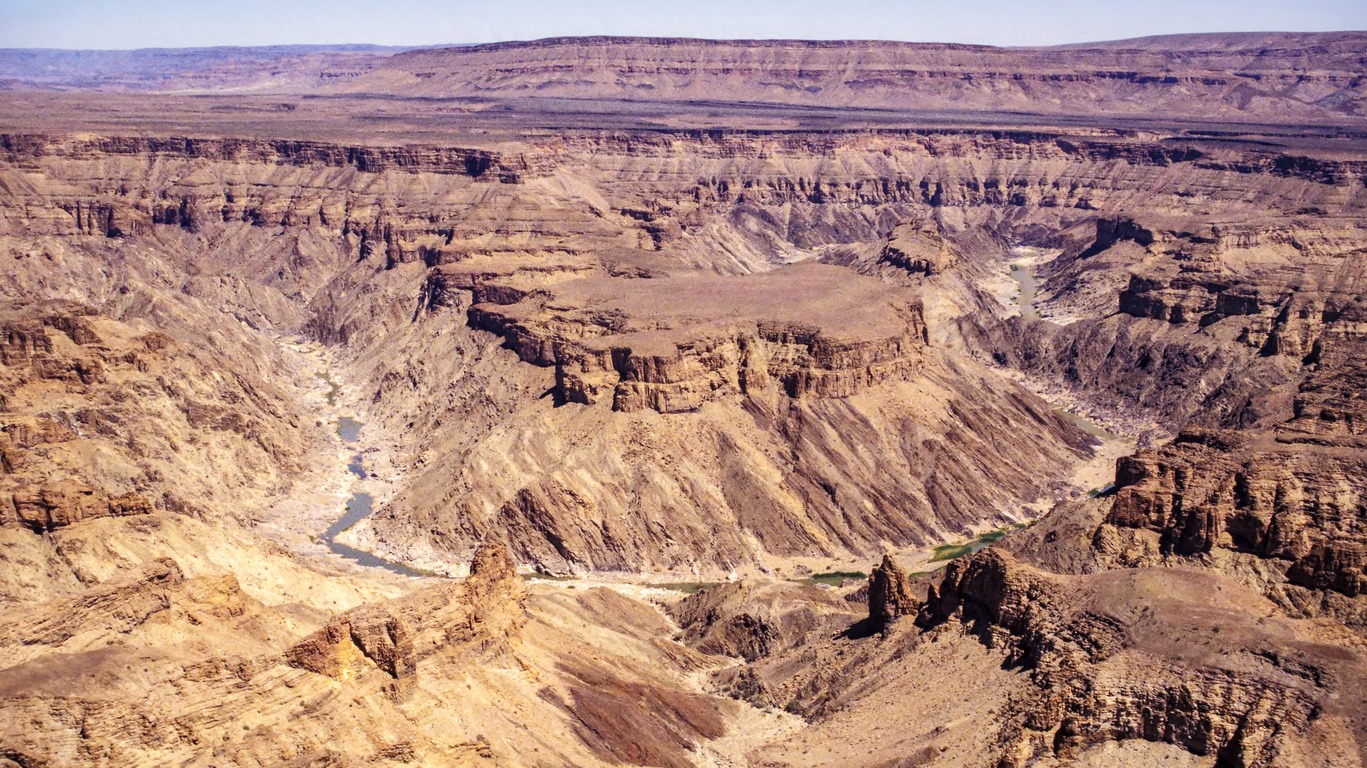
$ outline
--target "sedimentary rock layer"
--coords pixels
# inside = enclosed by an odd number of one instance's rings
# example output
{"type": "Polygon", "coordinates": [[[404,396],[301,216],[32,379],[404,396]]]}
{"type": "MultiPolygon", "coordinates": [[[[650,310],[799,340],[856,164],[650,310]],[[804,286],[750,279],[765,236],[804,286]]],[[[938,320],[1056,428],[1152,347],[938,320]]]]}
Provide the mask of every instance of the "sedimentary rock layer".
{"type": "MultiPolygon", "coordinates": [[[[79,110],[0,138],[0,289],[13,305],[0,320],[0,758],[24,764],[400,765],[427,764],[1086,765],[1359,765],[1362,761],[1362,423],[1364,168],[1360,124],[1360,34],[1173,40],[1041,51],[898,45],[565,41],[421,52],[331,70],[327,52],[299,52],[263,84],[246,65],[215,82],[214,66],[139,87],[250,86],[287,97],[15,100],[79,110]],[[294,514],[331,523],[341,504],[339,450],[315,367],[333,365],[343,406],[364,420],[379,512],[351,533],[356,543],[470,579],[460,582],[356,573],[288,524],[294,514]],[[1095,443],[1014,378],[1147,432],[1113,479],[1069,477],[1095,443]],[[1070,128],[1012,118],[979,130],[928,126],[868,131],[857,105],[903,109],[909,93],[926,108],[1065,110],[1070,128]],[[1071,494],[1032,528],[941,572],[928,550],[1032,513],[1071,494]],[[517,566],[569,574],[648,571],[652,586],[520,581],[517,566]],[[541,94],[593,98],[545,119],[591,129],[522,131],[541,94]],[[301,99],[300,93],[389,89],[460,96],[459,101],[301,99]],[[1011,295],[1007,263],[1038,272],[1037,321],[1011,295]],[[678,106],[705,93],[714,98],[799,102],[804,109],[678,106]],[[805,576],[877,565],[868,581],[831,588],[805,576]],[[603,119],[625,100],[646,131],[603,119]],[[1217,115],[1286,125],[1192,125],[1217,115]],[[861,130],[793,130],[821,118],[861,130]],[[1107,123],[1142,107],[1170,117],[1107,123]]],[[[42,123],[27,114],[0,116],[6,126],[42,123]]]]}
{"type": "Polygon", "coordinates": [[[11,51],[0,57],[0,74],[15,87],[70,87],[298,93],[369,93],[429,97],[614,99],[657,103],[699,100],[863,108],[1019,111],[1074,115],[1106,114],[1300,121],[1362,118],[1364,95],[1360,75],[1364,39],[1361,33],[1189,35],[1047,48],[1021,48],[867,41],[704,40],[657,38],[571,38],[404,51],[254,49],[227,63],[219,51],[184,51],[167,67],[170,51],[133,54],[11,51]]]}

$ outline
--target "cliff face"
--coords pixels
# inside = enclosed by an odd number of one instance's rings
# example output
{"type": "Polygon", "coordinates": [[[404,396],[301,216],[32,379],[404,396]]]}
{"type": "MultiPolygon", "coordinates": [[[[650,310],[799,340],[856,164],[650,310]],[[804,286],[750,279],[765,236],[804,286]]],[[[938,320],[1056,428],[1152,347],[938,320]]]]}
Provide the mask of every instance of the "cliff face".
{"type": "Polygon", "coordinates": [[[509,304],[475,304],[468,311],[470,326],[500,334],[524,362],[555,367],[556,399],[588,405],[609,401],[618,412],[650,408],[665,413],[697,410],[704,402],[776,388],[788,397],[849,397],[884,382],[914,379],[927,335],[920,309],[911,296],[901,296],[876,282],[837,268],[804,265],[740,279],[695,277],[671,279],[570,281],[509,304]]]}
{"type": "MultiPolygon", "coordinates": [[[[397,589],[351,572],[321,573],[278,552],[255,552],[242,576],[194,573],[166,558],[128,569],[71,597],[6,604],[0,640],[7,662],[0,674],[0,698],[8,715],[0,724],[4,758],[19,764],[124,764],[179,762],[251,766],[289,764],[351,766],[526,764],[620,765],[624,760],[653,765],[688,766],[693,754],[742,724],[737,705],[681,681],[714,661],[664,637],[669,627],[653,608],[606,589],[529,591],[497,545],[482,549],[467,581],[417,582],[397,589]],[[273,578],[287,579],[287,603],[278,584],[258,590],[273,578]],[[341,611],[326,605],[348,591],[341,611]]],[[[160,531],[163,546],[181,524],[169,517],[160,531]]],[[[245,542],[218,540],[216,553],[243,547],[245,542]]],[[[72,560],[91,559],[93,547],[69,553],[72,560]]],[[[204,552],[180,550],[176,555],[194,562],[204,552]]],[[[130,540],[115,528],[104,529],[129,546],[130,540]]]]}
{"type": "Polygon", "coordinates": [[[1213,205],[1207,214],[1184,213],[1176,199],[1152,207],[1144,214],[1097,222],[1055,242],[1064,252],[1044,268],[1040,308],[1051,324],[1013,323],[989,330],[986,345],[997,358],[1108,405],[1118,415],[1146,412],[1173,430],[1190,421],[1209,427],[1238,427],[1286,419],[1296,383],[1319,366],[1324,351],[1338,346],[1340,360],[1363,339],[1360,245],[1365,234],[1357,212],[1363,198],[1358,176],[1314,185],[1324,193],[1320,205],[1301,206],[1286,184],[1263,176],[1263,214],[1244,204],[1213,205]]]}
{"type": "Polygon", "coordinates": [[[223,51],[73,52],[8,51],[0,55],[0,77],[15,87],[274,93],[372,93],[424,97],[613,99],[644,102],[719,101],[860,108],[1019,112],[1077,115],[1119,115],[1300,121],[1361,118],[1364,93],[1358,76],[1365,43],[1361,33],[1183,36],[1035,49],[864,41],[718,41],[658,38],[569,38],[409,51],[338,49],[245,49],[226,61],[223,51]]]}
{"type": "MultiPolygon", "coordinates": [[[[565,40],[442,51],[274,51],[237,60],[153,53],[106,56],[108,87],[218,90],[196,97],[10,93],[0,117],[0,397],[0,763],[31,765],[974,765],[1361,766],[1364,722],[1363,359],[1367,170],[1360,129],[1362,34],[1229,36],[1036,50],[842,43],[565,40]],[[379,509],[349,534],[352,542],[466,581],[395,575],[332,557],[317,540],[358,483],[379,509]],[[1106,493],[1089,459],[1096,443],[1025,385],[1146,432],[1106,493]],[[943,565],[927,547],[1016,521],[1066,500],[995,548],[943,565]],[[357,416],[369,479],[351,480],[333,423],[357,416]],[[581,579],[523,584],[519,567],[581,579]],[[908,104],[951,114],[909,121],[908,104]],[[136,77],[123,60],[153,61],[136,77]]],[[[58,68],[46,85],[88,76],[58,68]]]]}
{"type": "Polygon", "coordinates": [[[787,652],[805,642],[809,633],[818,632],[833,618],[844,619],[851,604],[827,590],[811,585],[738,581],[701,591],[678,602],[668,612],[684,629],[684,641],[706,653],[742,658],[751,661],[787,652]]]}
{"type": "MultiPolygon", "coordinates": [[[[664,140],[611,134],[487,151],[490,168],[519,167],[517,184],[469,171],[458,149],[394,149],[196,140],[10,140],[12,159],[47,180],[11,176],[27,203],[7,211],[13,249],[66,260],[58,290],[98,294],[103,276],[89,269],[89,254],[128,253],[115,267],[148,300],[111,299],[115,311],[139,313],[185,263],[195,265],[183,292],[223,303],[235,316],[261,328],[302,330],[351,347],[375,405],[374,417],[422,435],[404,461],[420,476],[363,537],[396,553],[428,548],[462,559],[476,540],[507,530],[518,558],[552,569],[682,567],[705,550],[718,569],[803,552],[869,552],[883,539],[907,543],[985,517],[1014,515],[1017,503],[1057,490],[1038,466],[1065,467],[1085,450],[1086,439],[1024,392],[1003,400],[979,396],[996,385],[972,364],[949,363],[929,349],[929,328],[904,266],[891,265],[887,280],[815,263],[776,270],[781,256],[840,246],[881,250],[900,214],[928,193],[884,180],[865,182],[873,209],[851,208],[853,181],[807,181],[821,173],[807,153],[836,151],[825,139],[782,140],[777,162],[751,169],[742,158],[765,149],[763,137],[706,139],[696,148],[699,170],[681,173],[664,140]],[[989,434],[1018,424],[1023,441],[998,443],[989,434]],[[676,520],[674,531],[645,522],[663,515],[676,520]],[[512,360],[490,350],[490,340],[514,350],[512,360]],[[980,462],[960,458],[986,451],[1002,461],[980,462]],[[844,437],[867,434],[874,453],[844,437]],[[874,439],[886,429],[914,439],[874,439]],[[715,274],[762,273],[737,280],[715,274]],[[127,246],[156,242],[150,253],[127,246]],[[791,209],[787,223],[771,212],[791,209]]],[[[932,159],[921,138],[899,135],[894,146],[908,154],[882,172],[899,176],[932,159]]],[[[52,292],[50,280],[19,264],[11,268],[16,284],[52,292]]],[[[887,144],[857,139],[860,158],[886,157],[887,144]]],[[[909,250],[940,236],[903,233],[897,242],[909,250]]]]}
{"type": "MultiPolygon", "coordinates": [[[[1001,552],[987,552],[950,566],[940,586],[933,589],[919,620],[923,625],[944,627],[951,619],[966,622],[989,646],[1004,648],[1008,663],[1027,672],[1038,692],[1016,697],[1008,706],[1000,734],[1002,764],[1025,765],[1039,758],[1073,759],[1098,743],[1136,739],[1165,742],[1230,766],[1295,764],[1304,759],[1319,717],[1340,718],[1360,704],[1354,694],[1344,710],[1332,702],[1348,679],[1330,680],[1322,671],[1332,664],[1355,680],[1362,664],[1357,660],[1340,662],[1314,652],[1291,622],[1257,623],[1244,612],[1258,601],[1249,592],[1201,593],[1217,585],[1217,580],[1205,573],[1124,572],[1069,578],[1042,573],[1001,552]],[[1201,632],[1219,633],[1219,651],[1198,648],[1201,632]]],[[[1343,744],[1350,753],[1362,748],[1343,744]]]]}
{"type": "Polygon", "coordinates": [[[535,92],[542,96],[663,101],[709,98],[742,101],[897,109],[913,102],[920,109],[1020,110],[1072,114],[1155,114],[1214,117],[1251,112],[1263,117],[1360,115],[1363,94],[1354,77],[1365,42],[1360,33],[1231,39],[1220,50],[1171,48],[1167,39],[1135,41],[1133,47],[1077,46],[1049,49],[1001,49],[979,46],[871,42],[725,41],[602,38],[562,39],[407,52],[396,55],[369,74],[337,86],[348,92],[384,89],[429,96],[504,96],[535,92]]]}
{"type": "Polygon", "coordinates": [[[477,550],[470,566],[470,577],[454,588],[442,587],[419,591],[388,604],[366,606],[344,613],[284,652],[288,665],[342,681],[352,681],[376,668],[394,680],[391,690],[397,698],[409,698],[417,684],[416,675],[421,662],[441,652],[448,653],[458,647],[472,660],[507,655],[526,621],[527,590],[502,544],[490,543],[477,550]]]}
{"type": "Polygon", "coordinates": [[[1027,396],[985,397],[996,385],[966,362],[947,363],[937,345],[990,336],[990,355],[1116,407],[1158,399],[1158,413],[1184,418],[1213,387],[1232,418],[1258,418],[1239,396],[1266,382],[1284,382],[1321,339],[1355,326],[1335,288],[1291,287],[1289,264],[1312,259],[1322,275],[1349,264],[1361,223],[1349,213],[1362,200],[1361,168],[1348,160],[1296,160],[1259,150],[1108,135],[896,131],[871,135],[591,132],[477,149],[236,140],[7,138],[12,185],[24,203],[4,211],[14,251],[57,259],[57,275],[10,264],[13,282],[32,291],[100,295],[103,277],[88,258],[99,253],[137,292],[107,300],[119,312],[141,312],[168,282],[261,328],[299,329],[351,348],[379,420],[421,436],[405,459],[416,480],[362,535],[374,546],[462,555],[493,530],[510,529],[517,556],[556,570],[681,565],[705,542],[721,567],[800,550],[877,552],[879,539],[912,543],[937,529],[1005,513],[1051,488],[1037,479],[1074,460],[1084,439],[1027,396]],[[1005,238],[1044,238],[1066,247],[1044,283],[1060,313],[1114,315],[1060,325],[996,323],[987,303],[964,284],[988,277],[1005,238]],[[1194,198],[1221,224],[1202,226],[1180,216],[1194,198]],[[686,522],[684,538],[641,523],[658,515],[686,522]],[[839,434],[867,434],[878,447],[871,455],[839,434]],[[911,443],[873,438],[888,429],[917,436],[911,443]],[[659,452],[638,451],[639,434],[653,435],[659,452]],[[946,315],[971,318],[966,332],[944,322],[946,315]],[[474,458],[486,450],[505,457],[492,466],[474,458]],[[727,528],[757,534],[760,550],[727,528]],[[193,276],[167,278],[192,263],[193,276]],[[490,341],[516,354],[490,354],[490,341]],[[1290,213],[1273,225],[1267,210],[1290,213]]]}
{"type": "Polygon", "coordinates": [[[1107,559],[1127,564],[1151,563],[1166,555],[1181,558],[1209,557],[1220,551],[1236,553],[1225,568],[1238,569],[1240,560],[1250,560],[1262,567],[1262,588],[1290,611],[1312,614],[1327,613],[1357,627],[1363,622],[1364,558],[1356,523],[1367,510],[1361,492],[1364,479],[1361,400],[1363,383],[1361,343],[1324,342],[1311,371],[1299,384],[1282,420],[1241,430],[1188,429],[1170,444],[1120,460],[1116,473],[1117,496],[1103,526],[1096,535],[1097,548],[1107,559]]]}
{"type": "Polygon", "coordinates": [[[276,493],[310,463],[304,453],[315,433],[302,423],[292,383],[261,380],[249,366],[223,365],[217,354],[227,349],[244,349],[226,338],[215,347],[191,346],[164,333],[104,316],[91,307],[73,302],[54,301],[8,307],[0,314],[0,526],[19,526],[41,534],[93,518],[147,515],[156,510],[211,517],[239,515],[243,500],[276,493]],[[231,457],[231,466],[219,466],[218,457],[231,457]]]}

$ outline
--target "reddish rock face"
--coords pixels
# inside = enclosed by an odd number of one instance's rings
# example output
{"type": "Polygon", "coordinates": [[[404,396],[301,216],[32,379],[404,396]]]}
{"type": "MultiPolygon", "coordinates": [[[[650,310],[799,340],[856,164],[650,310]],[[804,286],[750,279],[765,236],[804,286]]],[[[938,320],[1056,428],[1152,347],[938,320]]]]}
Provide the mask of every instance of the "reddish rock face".
{"type": "Polygon", "coordinates": [[[525,623],[526,586],[516,574],[505,545],[489,542],[479,548],[470,566],[470,576],[456,586],[432,586],[381,606],[365,606],[339,615],[322,628],[290,648],[285,655],[288,665],[347,682],[364,678],[371,670],[378,670],[394,681],[390,689],[400,696],[410,696],[424,659],[460,648],[464,653],[464,661],[471,664],[506,652],[525,623]]]}
{"type": "Polygon", "coordinates": [[[72,481],[62,481],[47,487],[16,492],[9,496],[9,504],[0,504],[0,525],[19,525],[38,533],[47,532],[93,518],[151,514],[153,506],[145,499],[131,492],[111,498],[96,490],[72,481]]]}
{"type": "Polygon", "coordinates": [[[569,39],[406,53],[334,49],[87,54],[91,62],[147,62],[147,71],[80,72],[82,54],[1,54],[0,177],[0,762],[63,764],[430,765],[1092,765],[1351,766],[1367,760],[1363,498],[1365,216],[1362,33],[1171,38],[1037,50],[880,43],[569,39]],[[351,482],[379,507],[347,534],[352,543],[462,581],[372,572],[327,554],[316,537],[338,514],[351,482]],[[912,580],[929,546],[1042,513],[994,547],[912,580]],[[1092,452],[1130,452],[1111,434],[1095,440],[1056,407],[1078,412],[1138,443],[1105,491],[1092,452]],[[863,569],[891,550],[865,585],[827,586],[812,570],[863,569]],[[25,81],[60,88],[94,81],[157,94],[24,92],[25,81]],[[332,427],[344,413],[366,423],[361,444],[342,446],[332,427]],[[352,480],[339,460],[356,450],[371,477],[352,480]],[[521,566],[569,577],[523,583],[521,566]]]}
{"type": "Polygon", "coordinates": [[[774,389],[789,397],[846,398],[882,383],[914,378],[926,337],[924,322],[913,297],[890,295],[884,285],[834,268],[807,265],[737,280],[698,276],[678,279],[571,281],[509,303],[477,304],[469,308],[471,326],[500,334],[525,362],[555,367],[558,400],[587,405],[609,401],[615,411],[653,410],[664,413],[695,411],[708,401],[774,389]]]}
{"type": "MultiPolygon", "coordinates": [[[[1353,522],[1367,511],[1361,489],[1367,486],[1367,465],[1361,446],[1360,427],[1365,415],[1359,392],[1364,379],[1357,351],[1345,358],[1342,342],[1320,341],[1332,358],[1300,382],[1291,411],[1279,422],[1243,430],[1188,429],[1168,445],[1122,459],[1117,465],[1117,496],[1105,523],[1119,529],[1157,533],[1157,553],[1200,557],[1220,548],[1254,556],[1283,574],[1291,584],[1311,590],[1330,590],[1355,599],[1367,585],[1363,554],[1366,545],[1353,522]]],[[[1123,545],[1111,540],[1104,548],[1122,559],[1143,560],[1139,541],[1123,545]]]]}
{"type": "Polygon", "coordinates": [[[883,629],[903,616],[914,616],[920,612],[923,604],[912,593],[907,573],[886,554],[879,566],[870,574],[868,589],[868,619],[875,628],[883,629]]]}
{"type": "MultiPolygon", "coordinates": [[[[1195,755],[1217,755],[1232,766],[1271,766],[1284,759],[1286,744],[1318,716],[1333,687],[1311,670],[1291,671],[1274,647],[1301,647],[1277,626],[1261,627],[1245,616],[1225,624],[1240,611],[1228,601],[1248,598],[1239,594],[1204,599],[1199,592],[1217,585],[1214,576],[1196,573],[1174,579],[1161,572],[1125,572],[1065,578],[1043,573],[1004,553],[990,550],[950,565],[941,584],[934,589],[918,622],[932,629],[954,620],[969,624],[984,642],[1007,649],[1009,663],[1028,671],[1039,695],[1018,697],[1010,706],[1003,738],[1002,765],[1025,765],[1040,753],[1067,759],[1100,742],[1129,739],[1161,740],[1179,745],[1195,755]],[[1223,640],[1219,654],[1190,655],[1184,645],[1213,617],[1223,640]],[[1192,609],[1204,602],[1212,612],[1187,629],[1192,609]],[[1195,583],[1174,589],[1184,577],[1195,583]],[[1173,664],[1187,667],[1175,673],[1173,664]]],[[[1333,662],[1301,658],[1311,666],[1333,662]]]]}

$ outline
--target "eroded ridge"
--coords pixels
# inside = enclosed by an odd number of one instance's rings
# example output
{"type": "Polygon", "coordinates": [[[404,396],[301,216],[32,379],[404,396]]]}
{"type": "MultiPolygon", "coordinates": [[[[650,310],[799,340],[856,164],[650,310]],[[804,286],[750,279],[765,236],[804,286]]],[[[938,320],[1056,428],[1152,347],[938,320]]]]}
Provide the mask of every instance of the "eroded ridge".
{"type": "Polygon", "coordinates": [[[706,400],[777,388],[789,397],[848,397],[882,382],[908,379],[915,374],[921,349],[927,342],[925,325],[914,297],[892,295],[876,281],[830,267],[805,265],[745,278],[694,277],[645,280],[605,279],[567,282],[509,304],[478,303],[469,309],[471,326],[501,334],[524,361],[555,367],[557,399],[589,405],[607,399],[619,412],[648,408],[665,413],[695,410],[706,400]]]}

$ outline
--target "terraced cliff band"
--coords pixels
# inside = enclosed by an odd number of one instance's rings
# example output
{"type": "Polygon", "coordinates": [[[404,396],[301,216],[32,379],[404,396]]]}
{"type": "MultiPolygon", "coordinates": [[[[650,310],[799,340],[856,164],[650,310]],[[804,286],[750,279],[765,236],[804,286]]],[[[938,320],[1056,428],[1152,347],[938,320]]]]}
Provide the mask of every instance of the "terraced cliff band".
{"type": "Polygon", "coordinates": [[[1366,762],[1364,363],[1367,351],[1367,117],[1363,113],[1364,33],[1197,35],[1033,49],[891,43],[592,38],[415,50],[328,46],[206,51],[0,52],[0,767],[148,765],[1359,766],[1366,762]]]}

